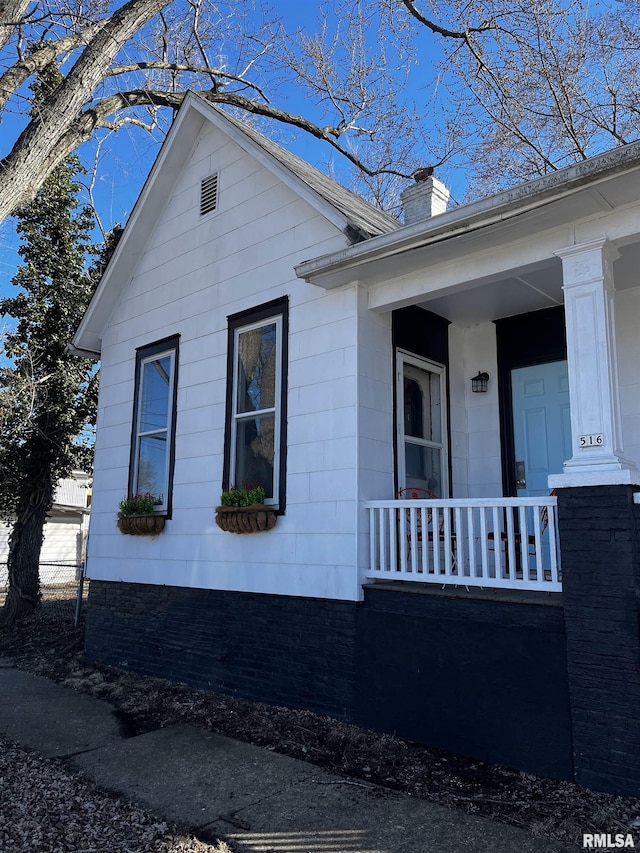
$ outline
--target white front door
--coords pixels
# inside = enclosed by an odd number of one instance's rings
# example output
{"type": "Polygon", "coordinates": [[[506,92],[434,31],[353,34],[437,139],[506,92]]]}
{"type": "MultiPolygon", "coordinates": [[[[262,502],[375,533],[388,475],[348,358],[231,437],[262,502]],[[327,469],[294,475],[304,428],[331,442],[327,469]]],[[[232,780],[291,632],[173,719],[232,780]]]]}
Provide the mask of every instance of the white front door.
{"type": "Polygon", "coordinates": [[[564,461],[571,457],[571,434],[567,361],[558,361],[513,370],[511,374],[517,495],[534,497],[549,495],[548,474],[562,473],[564,461]]]}
{"type": "Polygon", "coordinates": [[[398,488],[415,487],[427,490],[438,498],[448,497],[448,471],[445,378],[445,367],[398,349],[397,356],[397,404],[398,488]]]}

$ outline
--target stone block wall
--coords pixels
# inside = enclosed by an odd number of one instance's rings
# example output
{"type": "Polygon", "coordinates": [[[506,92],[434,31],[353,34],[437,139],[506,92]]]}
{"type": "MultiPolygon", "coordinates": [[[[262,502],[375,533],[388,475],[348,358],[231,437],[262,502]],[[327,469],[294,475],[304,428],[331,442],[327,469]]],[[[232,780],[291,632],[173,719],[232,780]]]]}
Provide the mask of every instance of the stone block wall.
{"type": "Polygon", "coordinates": [[[558,597],[535,595],[527,602],[496,596],[489,590],[483,593],[432,591],[402,591],[372,586],[365,588],[365,603],[359,612],[356,645],[356,722],[361,726],[393,732],[407,739],[560,780],[572,778],[571,721],[567,680],[563,609],[558,597]]]}
{"type": "Polygon", "coordinates": [[[545,598],[541,605],[483,599],[465,593],[445,595],[368,587],[361,603],[111,582],[91,581],[86,646],[88,657],[119,667],[257,701],[310,710],[437,747],[559,778],[571,778],[571,744],[562,607],[545,598]]]}

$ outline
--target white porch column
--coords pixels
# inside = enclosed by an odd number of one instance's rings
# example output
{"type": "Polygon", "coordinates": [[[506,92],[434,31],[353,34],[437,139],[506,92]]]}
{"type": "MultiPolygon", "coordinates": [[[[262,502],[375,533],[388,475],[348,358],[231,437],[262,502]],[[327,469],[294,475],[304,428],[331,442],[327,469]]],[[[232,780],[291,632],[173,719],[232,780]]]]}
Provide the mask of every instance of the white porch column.
{"type": "Polygon", "coordinates": [[[640,483],[640,476],[634,464],[624,459],[619,398],[614,307],[613,261],[618,257],[617,249],[604,238],[554,252],[562,261],[563,269],[570,408],[571,412],[572,458],[564,463],[563,474],[549,476],[549,488],[561,487],[632,483],[640,483]]]}

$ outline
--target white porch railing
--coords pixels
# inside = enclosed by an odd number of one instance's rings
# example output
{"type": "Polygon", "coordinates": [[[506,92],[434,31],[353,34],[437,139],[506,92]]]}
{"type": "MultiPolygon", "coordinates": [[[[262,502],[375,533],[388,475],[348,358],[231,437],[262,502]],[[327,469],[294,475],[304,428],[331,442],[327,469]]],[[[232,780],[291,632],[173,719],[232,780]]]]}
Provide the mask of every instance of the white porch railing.
{"type": "Polygon", "coordinates": [[[542,498],[515,498],[371,501],[366,503],[370,524],[370,567],[366,577],[385,580],[399,580],[427,583],[558,592],[562,590],[559,546],[557,534],[557,498],[549,496],[542,498]]]}

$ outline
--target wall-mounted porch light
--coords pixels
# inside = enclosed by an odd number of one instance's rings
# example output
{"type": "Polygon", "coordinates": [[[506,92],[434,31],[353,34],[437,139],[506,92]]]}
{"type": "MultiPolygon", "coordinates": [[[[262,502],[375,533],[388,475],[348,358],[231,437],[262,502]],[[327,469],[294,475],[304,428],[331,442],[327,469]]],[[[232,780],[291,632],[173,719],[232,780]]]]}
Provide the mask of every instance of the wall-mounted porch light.
{"type": "Polygon", "coordinates": [[[488,388],[489,374],[485,372],[478,372],[477,376],[476,376],[471,379],[472,387],[472,392],[477,393],[482,393],[487,392],[488,388]]]}

